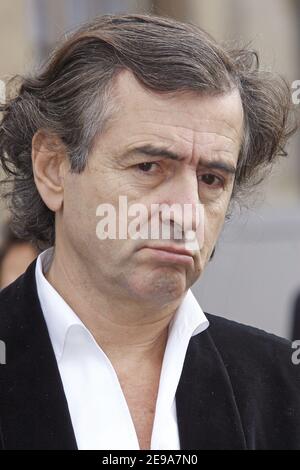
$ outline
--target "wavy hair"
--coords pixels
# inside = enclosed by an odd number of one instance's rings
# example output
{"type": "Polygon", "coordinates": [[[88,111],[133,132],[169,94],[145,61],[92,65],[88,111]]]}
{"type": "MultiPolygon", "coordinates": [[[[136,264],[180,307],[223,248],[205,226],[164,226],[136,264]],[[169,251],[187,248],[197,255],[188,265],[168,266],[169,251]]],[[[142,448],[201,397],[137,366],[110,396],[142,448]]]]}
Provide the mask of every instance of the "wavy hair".
{"type": "Polygon", "coordinates": [[[221,45],[199,27],[168,18],[149,15],[102,15],[72,33],[56,47],[40,70],[33,75],[20,78],[19,91],[0,106],[2,117],[0,123],[0,160],[6,176],[2,183],[10,183],[9,190],[3,195],[8,199],[12,217],[12,226],[17,235],[34,243],[41,249],[52,245],[55,241],[55,214],[45,205],[38,192],[34,181],[31,157],[33,135],[41,128],[58,136],[65,147],[70,163],[71,171],[81,173],[84,169],[94,140],[114,113],[113,88],[115,75],[123,69],[130,70],[143,86],[153,91],[163,93],[186,91],[209,95],[225,94],[235,88],[239,89],[244,111],[244,136],[239,155],[232,200],[244,191],[246,193],[261,181],[267,169],[282,152],[289,137],[296,129],[292,117],[291,91],[285,80],[271,73],[260,70],[257,53],[249,48],[230,48],[221,45]]]}

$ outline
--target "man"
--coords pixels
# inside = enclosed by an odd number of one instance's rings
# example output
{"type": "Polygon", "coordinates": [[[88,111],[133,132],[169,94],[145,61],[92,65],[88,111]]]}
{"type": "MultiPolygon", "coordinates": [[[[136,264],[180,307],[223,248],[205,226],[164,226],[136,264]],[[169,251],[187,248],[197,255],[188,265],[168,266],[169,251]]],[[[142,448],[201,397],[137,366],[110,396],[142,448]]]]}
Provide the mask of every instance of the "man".
{"type": "Polygon", "coordinates": [[[11,204],[16,230],[46,249],[19,279],[2,292],[0,298],[0,335],[6,346],[6,364],[1,367],[0,407],[2,447],[6,449],[232,449],[300,448],[300,372],[291,362],[292,351],[289,342],[258,330],[203,313],[190,291],[211,257],[231,201],[259,180],[261,171],[276,159],[291,132],[289,125],[290,95],[286,86],[271,75],[259,71],[252,52],[245,50],[226,51],[199,28],[169,19],[145,15],[103,16],[77,31],[55,50],[44,70],[37,76],[24,79],[18,95],[5,104],[0,134],[1,159],[7,174],[13,176],[11,204]],[[169,240],[164,238],[127,236],[105,237],[99,217],[107,206],[114,208],[119,224],[125,220],[120,204],[121,197],[126,198],[129,213],[136,203],[147,210],[133,235],[156,215],[149,210],[156,204],[160,230],[167,221],[172,230],[169,240]],[[179,210],[167,213],[160,208],[186,204],[193,208],[184,221],[179,210]],[[189,242],[191,233],[198,245],[189,242]]]}

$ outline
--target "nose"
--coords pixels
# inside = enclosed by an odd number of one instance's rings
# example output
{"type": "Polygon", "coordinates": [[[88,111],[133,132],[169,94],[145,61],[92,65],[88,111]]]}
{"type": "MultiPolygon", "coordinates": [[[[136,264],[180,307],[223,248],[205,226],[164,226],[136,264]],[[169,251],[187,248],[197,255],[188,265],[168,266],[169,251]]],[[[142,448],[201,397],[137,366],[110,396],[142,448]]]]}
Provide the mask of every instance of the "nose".
{"type": "Polygon", "coordinates": [[[187,168],[171,180],[165,188],[165,196],[160,204],[161,208],[160,212],[160,216],[162,223],[169,223],[176,230],[182,231],[183,238],[186,239],[187,233],[192,232],[196,233],[199,229],[199,225],[203,225],[203,217],[204,211],[199,197],[198,184],[196,173],[191,168],[187,168]]]}

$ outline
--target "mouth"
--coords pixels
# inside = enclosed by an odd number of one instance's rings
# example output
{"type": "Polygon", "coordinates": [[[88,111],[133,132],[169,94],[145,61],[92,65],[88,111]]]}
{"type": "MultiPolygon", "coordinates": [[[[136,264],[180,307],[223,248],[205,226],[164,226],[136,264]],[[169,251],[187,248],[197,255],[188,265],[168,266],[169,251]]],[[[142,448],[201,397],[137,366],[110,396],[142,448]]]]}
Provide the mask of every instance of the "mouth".
{"type": "Polygon", "coordinates": [[[139,250],[144,250],[149,252],[152,256],[161,260],[166,261],[178,263],[186,263],[190,264],[194,262],[194,258],[192,252],[183,248],[171,246],[144,246],[139,250]]]}

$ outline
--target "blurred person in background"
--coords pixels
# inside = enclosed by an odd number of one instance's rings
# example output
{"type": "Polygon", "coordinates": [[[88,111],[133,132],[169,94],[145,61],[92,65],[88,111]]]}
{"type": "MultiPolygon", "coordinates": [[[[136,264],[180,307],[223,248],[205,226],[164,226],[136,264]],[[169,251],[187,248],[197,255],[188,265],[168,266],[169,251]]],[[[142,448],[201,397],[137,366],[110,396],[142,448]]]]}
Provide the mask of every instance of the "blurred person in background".
{"type": "Polygon", "coordinates": [[[233,201],[250,192],[263,178],[265,172],[275,161],[295,129],[290,120],[291,94],[285,82],[259,69],[256,53],[246,48],[225,49],[200,28],[170,19],[148,15],[114,15],[97,18],[77,31],[55,50],[41,72],[24,79],[17,94],[2,107],[3,115],[0,130],[0,155],[3,168],[13,186],[9,194],[14,226],[44,250],[23,275],[0,294],[0,336],[7,346],[7,364],[0,369],[0,447],[10,449],[300,449],[300,369],[292,365],[292,345],[285,340],[256,329],[203,312],[190,290],[207,265],[233,201]],[[168,241],[98,238],[96,210],[102,203],[117,207],[120,196],[126,196],[130,203],[142,202],[147,209],[153,203],[202,205],[204,212],[204,240],[197,250],[184,248],[190,232],[197,233],[196,217],[191,213],[184,227],[173,213],[169,215],[170,226],[180,226],[185,244],[172,238],[168,241]]]}
{"type": "Polygon", "coordinates": [[[32,244],[17,237],[10,229],[9,225],[5,225],[2,229],[3,233],[0,248],[0,290],[6,287],[18,278],[24,272],[34,259],[38,256],[39,252],[32,244]]]}

